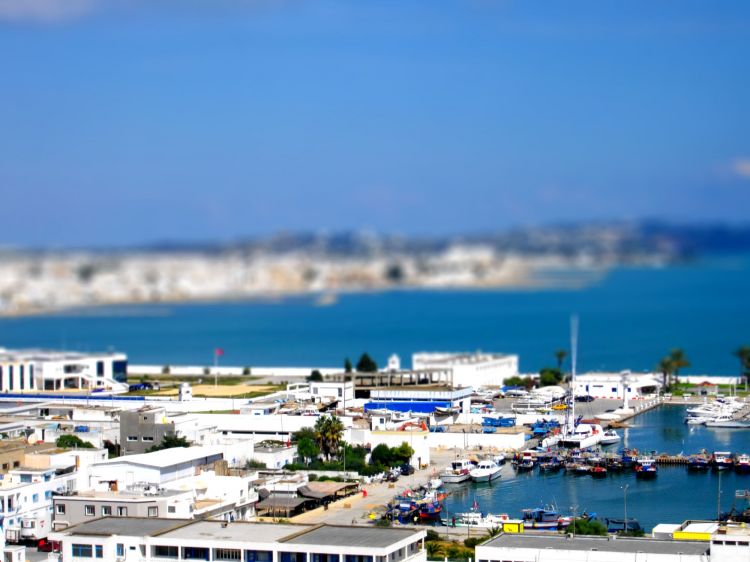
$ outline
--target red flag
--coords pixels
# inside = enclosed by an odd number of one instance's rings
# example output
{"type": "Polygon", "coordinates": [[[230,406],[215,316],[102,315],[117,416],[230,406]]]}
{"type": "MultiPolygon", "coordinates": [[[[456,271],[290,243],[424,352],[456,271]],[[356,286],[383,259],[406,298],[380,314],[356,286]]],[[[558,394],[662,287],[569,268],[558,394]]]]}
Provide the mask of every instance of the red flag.
{"type": "Polygon", "coordinates": [[[215,348],[214,353],[215,356],[219,357],[224,355],[224,350],[221,348],[215,348]]]}

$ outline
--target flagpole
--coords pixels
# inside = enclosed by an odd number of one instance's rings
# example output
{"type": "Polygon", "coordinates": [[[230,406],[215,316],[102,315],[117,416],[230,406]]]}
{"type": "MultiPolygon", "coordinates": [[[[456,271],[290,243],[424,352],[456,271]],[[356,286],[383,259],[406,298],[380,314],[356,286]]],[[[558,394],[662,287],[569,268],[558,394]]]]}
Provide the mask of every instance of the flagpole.
{"type": "Polygon", "coordinates": [[[218,366],[218,354],[216,348],[214,351],[214,387],[217,388],[218,374],[217,368],[218,366]]]}

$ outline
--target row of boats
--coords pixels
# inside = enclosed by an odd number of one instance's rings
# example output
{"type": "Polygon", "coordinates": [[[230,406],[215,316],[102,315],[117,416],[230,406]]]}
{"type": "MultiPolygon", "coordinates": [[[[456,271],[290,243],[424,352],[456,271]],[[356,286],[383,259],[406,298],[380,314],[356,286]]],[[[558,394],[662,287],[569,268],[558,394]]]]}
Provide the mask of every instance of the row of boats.
{"type": "Polygon", "coordinates": [[[692,425],[702,425],[707,427],[737,429],[745,429],[750,428],[750,421],[741,418],[741,410],[747,405],[731,396],[725,398],[720,398],[713,402],[705,403],[695,407],[688,408],[685,423],[692,425]]]}
{"type": "Polygon", "coordinates": [[[712,454],[708,454],[705,450],[695,455],[691,455],[688,459],[688,469],[694,471],[706,471],[710,469],[719,470],[733,470],[740,474],[750,474],[750,455],[744,454],[734,455],[730,452],[726,451],[717,451],[712,454]]]}

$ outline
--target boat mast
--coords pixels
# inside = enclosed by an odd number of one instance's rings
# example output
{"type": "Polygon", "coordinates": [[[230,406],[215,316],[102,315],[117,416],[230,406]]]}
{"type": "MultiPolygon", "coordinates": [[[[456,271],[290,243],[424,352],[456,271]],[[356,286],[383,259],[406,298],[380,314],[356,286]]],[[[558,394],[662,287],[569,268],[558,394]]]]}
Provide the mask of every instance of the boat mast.
{"type": "Polygon", "coordinates": [[[576,421],[575,402],[575,386],[577,362],[578,329],[578,319],[577,315],[572,315],[570,319],[571,354],[571,406],[570,411],[571,419],[569,423],[570,434],[575,432],[576,421]]]}

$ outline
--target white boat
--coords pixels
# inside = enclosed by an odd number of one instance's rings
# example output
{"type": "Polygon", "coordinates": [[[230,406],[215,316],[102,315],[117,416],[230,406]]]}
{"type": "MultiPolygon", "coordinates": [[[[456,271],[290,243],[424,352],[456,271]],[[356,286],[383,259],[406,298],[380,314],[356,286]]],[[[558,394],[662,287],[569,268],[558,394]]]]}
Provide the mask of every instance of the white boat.
{"type": "Polygon", "coordinates": [[[490,482],[500,477],[501,475],[501,468],[492,460],[487,459],[480,461],[478,465],[470,471],[470,475],[473,482],[490,482]]]}
{"type": "Polygon", "coordinates": [[[471,479],[470,470],[475,467],[475,463],[474,463],[468,459],[460,459],[452,462],[450,466],[440,473],[440,479],[446,484],[454,484],[464,482],[471,479]]]}
{"type": "Polygon", "coordinates": [[[709,421],[713,419],[713,418],[702,416],[694,416],[685,418],[685,423],[691,425],[702,425],[709,421]]]}
{"type": "Polygon", "coordinates": [[[448,526],[461,527],[472,527],[484,529],[502,528],[503,523],[511,520],[507,514],[490,514],[484,515],[477,511],[458,513],[450,520],[443,520],[443,523],[448,526]]]}
{"type": "Polygon", "coordinates": [[[600,445],[610,445],[618,443],[621,439],[620,435],[614,429],[610,429],[605,431],[600,441],[600,445]]]}
{"type": "Polygon", "coordinates": [[[584,449],[594,446],[600,443],[604,434],[602,427],[598,424],[589,424],[581,423],[576,426],[573,432],[563,437],[560,441],[560,446],[569,447],[584,449]]]}
{"type": "Polygon", "coordinates": [[[740,420],[733,419],[731,416],[721,416],[705,422],[706,427],[722,428],[743,429],[750,428],[750,421],[740,420]]]}
{"type": "Polygon", "coordinates": [[[436,490],[443,486],[443,482],[440,478],[434,477],[432,478],[431,478],[429,482],[429,486],[432,490],[436,490]]]}

